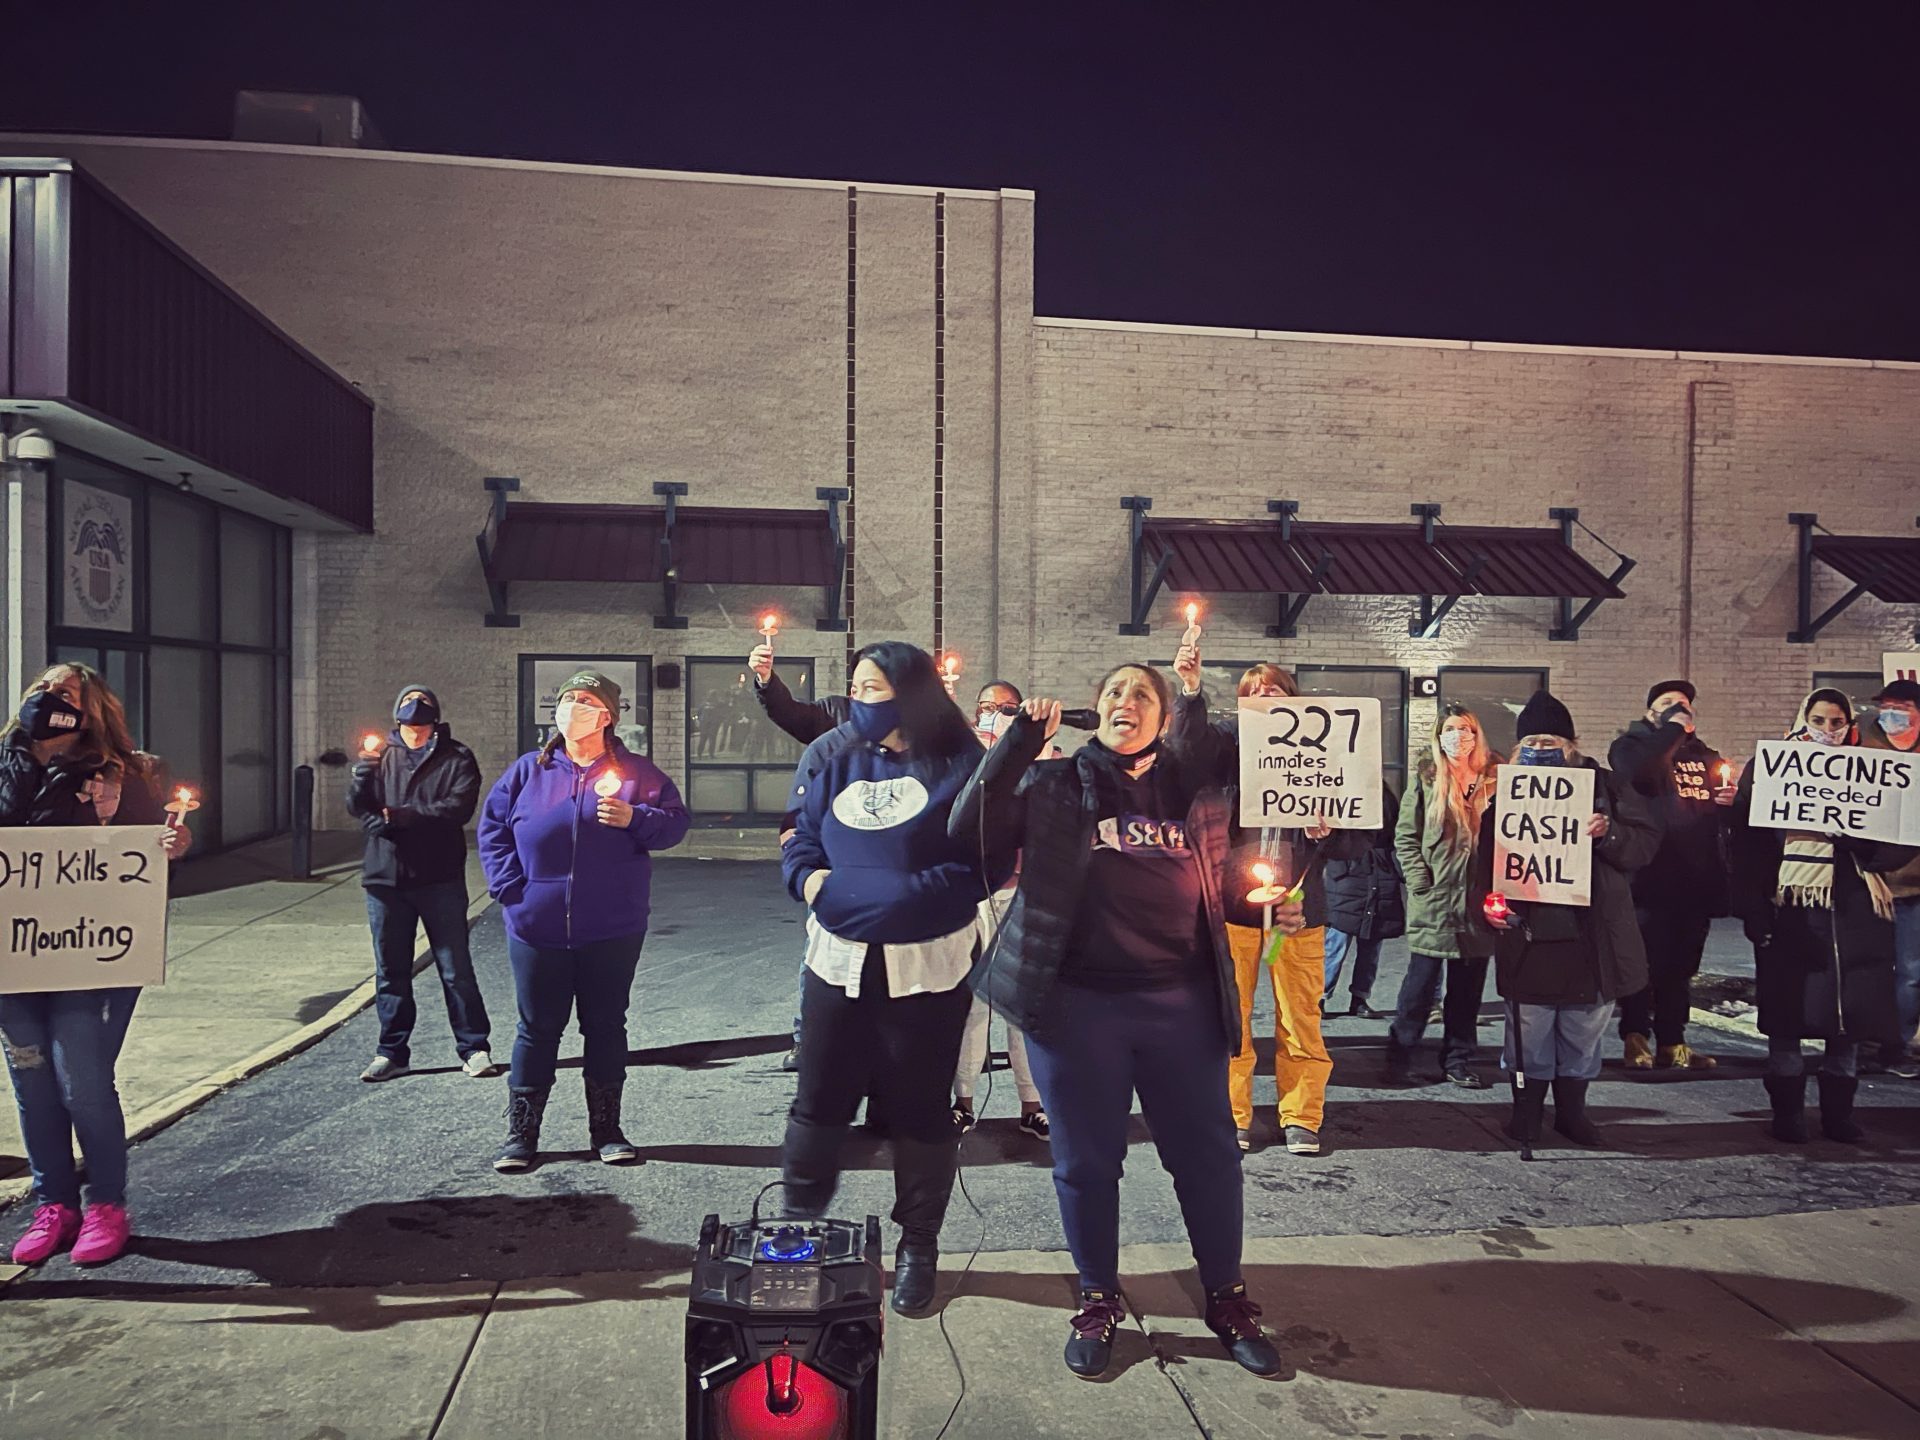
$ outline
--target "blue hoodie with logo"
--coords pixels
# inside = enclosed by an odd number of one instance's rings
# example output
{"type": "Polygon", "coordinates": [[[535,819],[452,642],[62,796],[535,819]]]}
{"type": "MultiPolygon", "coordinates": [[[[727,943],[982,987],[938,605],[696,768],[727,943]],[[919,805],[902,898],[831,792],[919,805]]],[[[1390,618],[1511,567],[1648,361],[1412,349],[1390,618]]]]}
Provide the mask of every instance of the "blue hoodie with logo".
{"type": "Polygon", "coordinates": [[[609,737],[607,753],[585,769],[573,763],[563,747],[524,755],[498,780],[487,797],[477,829],[477,842],[490,893],[500,903],[507,928],[512,937],[537,947],[567,949],[646,931],[650,909],[651,852],[679,844],[691,823],[676,787],[658,767],[609,737]],[[624,830],[597,821],[598,784],[610,772],[620,776],[614,796],[633,806],[633,819],[624,830]]]}
{"type": "Polygon", "coordinates": [[[978,847],[948,836],[948,817],[958,793],[981,761],[977,748],[948,758],[914,758],[856,739],[827,758],[819,772],[796,785],[794,835],[782,850],[783,871],[790,893],[801,900],[806,877],[816,870],[832,871],[811,906],[816,920],[833,936],[860,943],[905,944],[951,935],[975,921],[978,906],[993,890],[981,872],[978,847]]]}

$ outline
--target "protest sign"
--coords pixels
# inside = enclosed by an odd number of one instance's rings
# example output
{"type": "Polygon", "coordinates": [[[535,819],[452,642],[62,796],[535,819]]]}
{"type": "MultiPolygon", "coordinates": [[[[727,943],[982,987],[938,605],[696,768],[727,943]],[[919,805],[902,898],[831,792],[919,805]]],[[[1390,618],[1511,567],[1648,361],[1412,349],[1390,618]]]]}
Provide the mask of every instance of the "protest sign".
{"type": "Polygon", "coordinates": [[[1763,741],[1756,748],[1750,820],[1756,826],[1920,846],[1920,753],[1786,741],[1763,741]]]}
{"type": "Polygon", "coordinates": [[[165,827],[14,827],[0,832],[0,994],[156,985],[164,982],[169,866],[164,847],[165,827]]]}
{"type": "Polygon", "coordinates": [[[1336,829],[1377,829],[1384,823],[1380,700],[1376,697],[1242,698],[1239,705],[1240,821],[1246,827],[1302,828],[1319,820],[1336,829]]]}
{"type": "Polygon", "coordinates": [[[1498,770],[1494,808],[1495,834],[1493,889],[1507,898],[1575,906],[1591,905],[1592,838],[1586,830],[1594,811],[1594,772],[1584,767],[1507,765],[1498,770]]]}
{"type": "Polygon", "coordinates": [[[1920,681],[1920,653],[1883,652],[1883,683],[1890,684],[1899,680],[1920,681]]]}

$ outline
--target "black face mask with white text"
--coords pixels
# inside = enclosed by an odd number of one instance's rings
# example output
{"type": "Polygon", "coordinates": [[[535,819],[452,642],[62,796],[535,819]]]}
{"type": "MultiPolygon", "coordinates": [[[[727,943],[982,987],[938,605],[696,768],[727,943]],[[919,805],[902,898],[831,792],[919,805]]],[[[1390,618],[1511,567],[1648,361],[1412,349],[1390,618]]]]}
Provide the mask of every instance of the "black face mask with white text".
{"type": "Polygon", "coordinates": [[[84,725],[84,713],[55,691],[43,690],[29,695],[22,703],[18,712],[18,721],[29,737],[37,741],[44,741],[78,733],[84,725]]]}

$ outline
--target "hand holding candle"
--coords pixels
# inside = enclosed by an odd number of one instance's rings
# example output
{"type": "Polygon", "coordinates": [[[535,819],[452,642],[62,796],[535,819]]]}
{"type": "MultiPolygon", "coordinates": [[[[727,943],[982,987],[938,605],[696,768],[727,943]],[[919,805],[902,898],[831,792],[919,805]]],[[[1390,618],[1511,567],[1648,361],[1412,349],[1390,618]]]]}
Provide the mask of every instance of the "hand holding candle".
{"type": "Polygon", "coordinates": [[[1511,927],[1513,916],[1511,907],[1505,896],[1497,891],[1487,894],[1483,902],[1483,915],[1490,926],[1498,930],[1505,930],[1511,927]]]}
{"type": "Polygon", "coordinates": [[[623,829],[630,825],[634,812],[632,806],[617,797],[624,779],[617,769],[609,768],[594,781],[592,788],[597,797],[596,820],[601,824],[623,829]]]}
{"type": "Polygon", "coordinates": [[[1203,632],[1199,624],[1201,608],[1197,602],[1189,601],[1184,608],[1186,627],[1181,643],[1190,646],[1198,647],[1203,632]]]}
{"type": "Polygon", "coordinates": [[[1731,807],[1737,798],[1736,769],[1732,762],[1722,759],[1715,768],[1718,783],[1713,795],[1714,804],[1723,807],[1731,807]]]}
{"type": "MultiPolygon", "coordinates": [[[[167,825],[170,832],[183,830],[185,816],[200,807],[200,803],[195,797],[191,788],[182,786],[175,791],[174,798],[162,807],[168,815],[167,825]]],[[[168,843],[168,851],[171,856],[176,850],[176,842],[170,837],[168,843]]],[[[183,850],[184,846],[177,847],[183,850]]]]}

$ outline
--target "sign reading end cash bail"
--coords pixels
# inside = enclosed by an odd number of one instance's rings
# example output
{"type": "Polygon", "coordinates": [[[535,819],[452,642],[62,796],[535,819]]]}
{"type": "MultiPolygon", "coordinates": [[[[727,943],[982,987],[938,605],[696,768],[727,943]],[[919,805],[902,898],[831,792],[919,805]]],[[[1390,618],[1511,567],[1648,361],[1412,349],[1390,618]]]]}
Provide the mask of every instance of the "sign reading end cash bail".
{"type": "Polygon", "coordinates": [[[155,985],[164,982],[169,866],[165,851],[165,827],[90,827],[0,828],[0,994],[155,985]]]}
{"type": "Polygon", "coordinates": [[[1242,698],[1239,705],[1240,823],[1247,827],[1303,828],[1318,821],[1336,829],[1377,829],[1384,823],[1380,700],[1376,697],[1299,697],[1282,699],[1242,698]]]}
{"type": "Polygon", "coordinates": [[[1592,838],[1586,829],[1594,812],[1594,772],[1582,766],[1530,766],[1506,763],[1497,770],[1494,813],[1495,827],[1493,889],[1510,899],[1576,906],[1591,906],[1592,838]]]}
{"type": "Polygon", "coordinates": [[[1920,846],[1920,753],[1861,747],[1832,747],[1808,742],[1762,741],[1756,747],[1750,821],[1755,826],[1920,846]]]}

